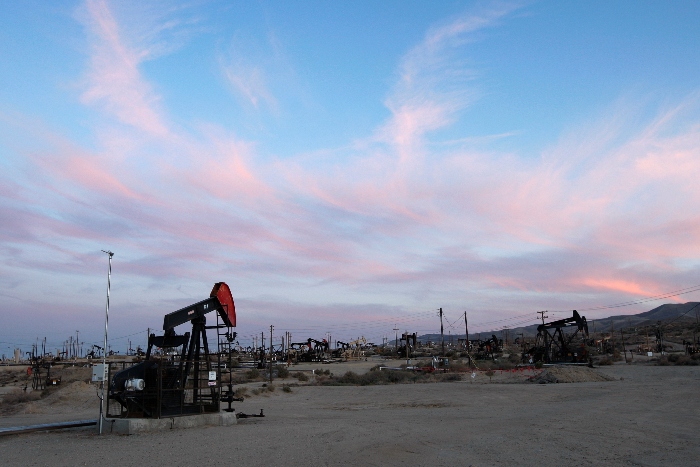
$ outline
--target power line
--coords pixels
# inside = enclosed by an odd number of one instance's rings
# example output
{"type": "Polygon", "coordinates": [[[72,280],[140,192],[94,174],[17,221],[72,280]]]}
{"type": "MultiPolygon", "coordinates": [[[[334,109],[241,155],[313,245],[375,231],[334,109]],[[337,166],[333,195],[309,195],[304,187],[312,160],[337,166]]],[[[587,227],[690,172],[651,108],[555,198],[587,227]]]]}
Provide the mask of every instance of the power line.
{"type": "MultiPolygon", "coordinates": [[[[642,299],[610,305],[587,308],[577,308],[578,311],[593,311],[617,308],[635,305],[658,300],[686,294],[698,291],[700,291],[700,285],[697,285],[671,292],[664,293],[642,299]]],[[[556,311],[558,313],[565,312],[567,311],[556,311]]]]}

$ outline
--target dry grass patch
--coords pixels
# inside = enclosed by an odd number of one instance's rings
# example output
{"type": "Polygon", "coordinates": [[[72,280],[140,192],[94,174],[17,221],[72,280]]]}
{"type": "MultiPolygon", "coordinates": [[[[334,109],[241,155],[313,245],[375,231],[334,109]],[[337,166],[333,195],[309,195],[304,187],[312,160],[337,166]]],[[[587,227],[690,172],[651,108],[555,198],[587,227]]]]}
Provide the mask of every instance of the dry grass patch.
{"type": "Polygon", "coordinates": [[[41,393],[38,391],[25,391],[21,389],[16,389],[6,394],[5,394],[0,402],[0,412],[4,415],[16,413],[22,409],[25,404],[41,399],[41,393]]]}

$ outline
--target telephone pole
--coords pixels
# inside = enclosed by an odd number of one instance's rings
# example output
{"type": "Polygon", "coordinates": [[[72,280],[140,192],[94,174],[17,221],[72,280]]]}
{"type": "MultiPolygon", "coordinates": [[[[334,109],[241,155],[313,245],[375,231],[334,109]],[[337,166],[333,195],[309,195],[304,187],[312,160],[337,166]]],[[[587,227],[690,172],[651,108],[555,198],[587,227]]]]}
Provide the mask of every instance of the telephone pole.
{"type": "Polygon", "coordinates": [[[700,318],[698,314],[698,310],[696,308],[696,327],[694,331],[694,350],[697,351],[697,339],[696,337],[698,328],[700,328],[700,318]]]}
{"type": "Polygon", "coordinates": [[[407,357],[406,364],[409,365],[410,363],[410,355],[409,336],[408,332],[406,329],[404,336],[405,336],[406,348],[406,359],[407,357]]]}
{"type": "Polygon", "coordinates": [[[270,325],[270,354],[269,375],[269,380],[271,384],[272,382],[272,369],[273,349],[273,344],[272,346],[273,340],[273,325],[270,325]]]}
{"type": "Polygon", "coordinates": [[[439,308],[439,313],[441,324],[441,339],[442,353],[442,357],[446,356],[445,355],[444,337],[443,322],[443,312],[442,308],[439,308]]]}
{"type": "Polygon", "coordinates": [[[468,328],[467,313],[468,312],[464,311],[465,330],[466,342],[466,349],[468,352],[469,348],[469,337],[468,328]]]}
{"type": "Polygon", "coordinates": [[[545,324],[544,319],[549,317],[548,316],[544,314],[548,312],[546,311],[538,311],[537,314],[539,314],[541,318],[543,326],[545,324]]]}
{"type": "Polygon", "coordinates": [[[396,326],[393,330],[395,331],[395,351],[398,352],[398,329],[396,326]]]}

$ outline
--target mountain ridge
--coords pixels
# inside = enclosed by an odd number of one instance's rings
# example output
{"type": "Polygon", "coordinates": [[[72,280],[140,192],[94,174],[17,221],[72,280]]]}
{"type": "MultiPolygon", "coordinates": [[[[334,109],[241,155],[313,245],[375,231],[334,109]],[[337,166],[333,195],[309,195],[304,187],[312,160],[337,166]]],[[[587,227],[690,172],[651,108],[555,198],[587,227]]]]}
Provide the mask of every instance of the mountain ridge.
{"type": "MultiPolygon", "coordinates": [[[[600,332],[609,332],[612,328],[616,331],[645,326],[655,326],[660,322],[664,325],[676,320],[692,320],[697,321],[700,316],[700,302],[687,302],[682,304],[663,304],[648,311],[632,315],[615,315],[603,318],[588,320],[589,333],[600,332]]],[[[508,340],[512,341],[521,334],[526,338],[533,338],[537,333],[538,324],[508,328],[508,340]]],[[[500,329],[468,334],[471,340],[482,338],[490,338],[492,334],[500,338],[505,338],[505,329],[500,329]]],[[[421,342],[434,341],[440,341],[440,333],[428,333],[417,337],[421,342]]],[[[446,342],[450,339],[464,339],[465,334],[452,334],[445,337],[446,342]]],[[[568,315],[559,319],[569,318],[568,315]]],[[[551,319],[547,322],[555,321],[551,319]]],[[[584,316],[583,312],[579,313],[584,316]]]]}

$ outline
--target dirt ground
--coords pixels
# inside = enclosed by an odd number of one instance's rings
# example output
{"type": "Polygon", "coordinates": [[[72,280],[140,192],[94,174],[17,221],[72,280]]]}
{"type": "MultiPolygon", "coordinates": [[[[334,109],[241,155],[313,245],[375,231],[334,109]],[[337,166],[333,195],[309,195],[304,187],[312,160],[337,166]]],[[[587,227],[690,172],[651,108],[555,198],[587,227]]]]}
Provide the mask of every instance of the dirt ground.
{"type": "MultiPolygon", "coordinates": [[[[370,465],[530,465],[544,466],[577,465],[700,465],[700,399],[697,395],[700,379],[700,367],[629,365],[621,364],[598,368],[551,368],[542,373],[496,372],[491,378],[481,373],[464,376],[462,381],[437,383],[370,386],[300,386],[287,393],[280,390],[281,380],[275,382],[278,389],[235,404],[236,410],[256,414],[262,407],[267,417],[240,419],[237,426],[179,430],[130,436],[97,436],[93,428],[0,437],[0,457],[2,465],[93,465],[99,463],[124,466],[159,465],[370,465]],[[544,378],[546,383],[556,378],[560,384],[524,383],[531,376],[544,378]]],[[[13,426],[51,421],[97,418],[97,401],[94,387],[76,380],[58,392],[40,400],[27,403],[22,411],[0,417],[0,426],[13,426]]],[[[327,366],[335,374],[343,372],[327,366]]]]}

